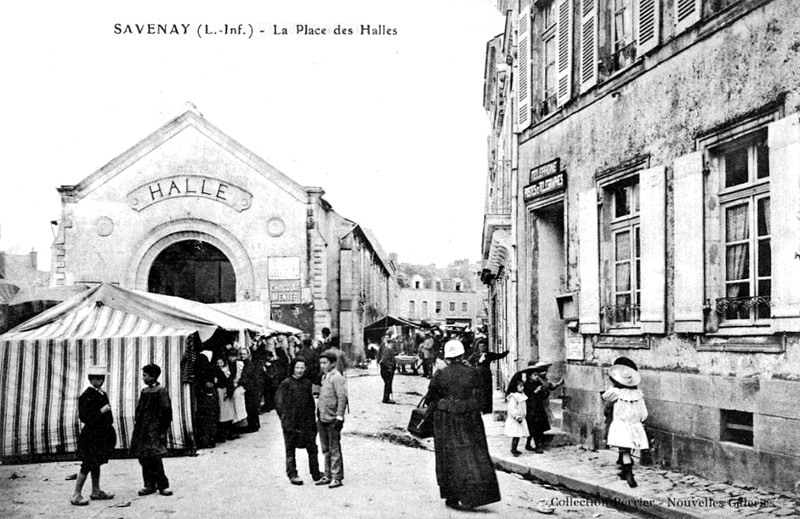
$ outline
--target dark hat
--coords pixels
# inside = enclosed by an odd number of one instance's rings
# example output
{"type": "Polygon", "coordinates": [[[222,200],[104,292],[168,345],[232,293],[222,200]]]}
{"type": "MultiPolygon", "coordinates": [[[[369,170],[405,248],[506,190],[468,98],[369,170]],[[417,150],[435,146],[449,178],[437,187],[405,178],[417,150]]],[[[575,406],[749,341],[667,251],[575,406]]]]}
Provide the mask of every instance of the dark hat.
{"type": "Polygon", "coordinates": [[[635,362],[628,358],[623,356],[624,357],[619,357],[612,363],[615,365],[622,365],[627,366],[633,369],[638,371],[638,368],[635,362]]]}
{"type": "Polygon", "coordinates": [[[549,363],[530,360],[532,361],[528,361],[528,366],[520,371],[525,373],[530,372],[543,372],[547,371],[552,364],[553,363],[549,363]]]}

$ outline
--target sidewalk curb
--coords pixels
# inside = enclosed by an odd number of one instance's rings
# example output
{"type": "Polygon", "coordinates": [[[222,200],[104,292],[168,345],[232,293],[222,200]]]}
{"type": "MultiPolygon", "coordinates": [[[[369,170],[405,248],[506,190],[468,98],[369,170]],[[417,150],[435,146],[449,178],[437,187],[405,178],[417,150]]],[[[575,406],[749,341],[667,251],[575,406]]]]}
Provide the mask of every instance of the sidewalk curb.
{"type": "Polygon", "coordinates": [[[605,484],[600,484],[574,476],[549,471],[527,465],[523,463],[494,456],[490,456],[496,468],[503,471],[532,477],[552,485],[562,486],[570,490],[601,499],[642,513],[662,519],[705,519],[716,516],[716,514],[700,514],[678,507],[669,507],[653,498],[635,496],[612,488],[605,484]],[[638,501],[647,501],[647,503],[638,503],[638,501]]]}

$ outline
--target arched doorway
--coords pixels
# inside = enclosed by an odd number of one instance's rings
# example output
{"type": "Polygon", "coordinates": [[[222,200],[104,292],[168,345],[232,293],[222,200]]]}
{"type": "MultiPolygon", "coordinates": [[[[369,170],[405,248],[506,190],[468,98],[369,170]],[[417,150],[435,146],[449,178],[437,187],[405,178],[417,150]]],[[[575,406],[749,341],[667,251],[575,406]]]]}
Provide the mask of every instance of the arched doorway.
{"type": "Polygon", "coordinates": [[[236,298],[236,278],[233,266],[227,256],[215,246],[207,242],[198,240],[183,240],[172,244],[161,251],[153,262],[148,275],[148,292],[180,297],[204,303],[235,302],[236,298]]]}

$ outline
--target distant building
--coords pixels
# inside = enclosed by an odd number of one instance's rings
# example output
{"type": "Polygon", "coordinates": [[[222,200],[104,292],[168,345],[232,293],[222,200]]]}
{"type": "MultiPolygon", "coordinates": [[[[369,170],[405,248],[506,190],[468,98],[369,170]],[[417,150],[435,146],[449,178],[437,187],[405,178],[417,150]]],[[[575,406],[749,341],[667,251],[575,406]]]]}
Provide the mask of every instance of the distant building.
{"type": "Polygon", "coordinates": [[[473,328],[481,326],[487,322],[486,290],[479,282],[477,276],[478,264],[464,260],[455,262],[444,268],[439,268],[434,265],[416,265],[399,263],[397,273],[397,280],[399,287],[397,307],[399,316],[414,320],[424,321],[434,324],[469,326],[473,328]]]}
{"type": "Polygon", "coordinates": [[[359,343],[362,323],[389,312],[394,282],[393,271],[372,234],[333,210],[320,187],[303,187],[222,132],[195,111],[186,111],[77,184],[61,186],[62,213],[53,247],[53,285],[107,283],[210,303],[269,301],[273,317],[317,336],[325,326],[341,338],[344,349],[359,343]]]}
{"type": "Polygon", "coordinates": [[[0,252],[0,279],[12,284],[20,288],[44,287],[48,286],[51,272],[38,270],[38,253],[32,250],[29,254],[11,254],[7,252],[0,252]]]}

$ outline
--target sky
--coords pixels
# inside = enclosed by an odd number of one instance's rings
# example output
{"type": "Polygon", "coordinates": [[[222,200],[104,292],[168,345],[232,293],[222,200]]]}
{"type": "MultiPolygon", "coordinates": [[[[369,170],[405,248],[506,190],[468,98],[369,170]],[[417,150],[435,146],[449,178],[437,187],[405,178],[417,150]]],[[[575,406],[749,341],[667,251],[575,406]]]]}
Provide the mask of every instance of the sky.
{"type": "Polygon", "coordinates": [[[481,102],[486,42],[503,31],[503,18],[492,0],[286,0],[268,1],[5,2],[0,9],[5,28],[0,33],[0,65],[4,80],[0,84],[0,249],[14,253],[39,252],[40,268],[48,269],[52,234],[50,221],[60,217],[59,185],[75,184],[194,104],[207,120],[303,186],[321,186],[335,211],[373,230],[385,251],[398,253],[401,262],[446,264],[459,258],[479,259],[486,176],[486,140],[491,127],[481,102]],[[115,34],[115,24],[189,24],[187,35],[115,34]],[[358,31],[364,25],[396,30],[396,35],[332,35],[337,25],[358,31]],[[297,33],[297,25],[327,30],[328,34],[297,33]],[[255,34],[220,34],[226,24],[255,34]]]}

